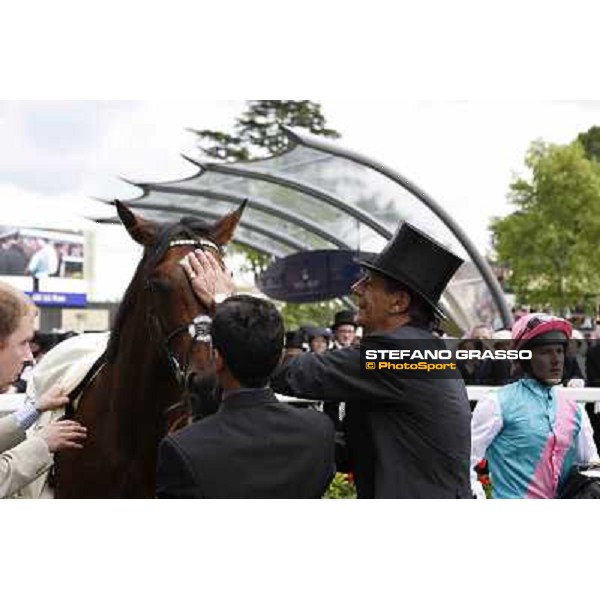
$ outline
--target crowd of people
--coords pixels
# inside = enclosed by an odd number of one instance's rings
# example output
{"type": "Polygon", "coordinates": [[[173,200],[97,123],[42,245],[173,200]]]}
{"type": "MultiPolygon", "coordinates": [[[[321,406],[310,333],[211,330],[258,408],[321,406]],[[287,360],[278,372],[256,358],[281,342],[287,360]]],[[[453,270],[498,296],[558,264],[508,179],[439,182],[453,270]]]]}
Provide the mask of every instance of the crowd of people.
{"type": "MultiPolygon", "coordinates": [[[[165,437],[159,445],[155,495],[160,498],[320,498],[338,470],[352,472],[359,498],[469,498],[485,496],[476,477],[476,466],[487,459],[494,498],[552,498],[561,496],[578,464],[595,464],[599,459],[589,415],[581,404],[560,394],[561,386],[599,382],[594,360],[600,365],[600,344],[588,347],[586,358],[568,320],[543,313],[523,314],[510,330],[494,332],[480,326],[458,343],[464,349],[514,347],[531,352],[530,357],[516,362],[468,360],[460,364],[458,376],[434,378],[425,373],[410,377],[382,371],[364,373],[359,338],[391,348],[411,349],[414,342],[434,349],[447,347],[435,329],[443,312],[439,302],[442,292],[463,261],[416,228],[405,222],[378,256],[362,261],[363,275],[351,288],[357,300],[357,312],[339,310],[329,328],[310,326],[284,334],[282,317],[269,300],[237,294],[233,280],[211,252],[199,249],[187,255],[181,264],[195,293],[211,316],[210,337],[212,360],[221,395],[218,410],[165,437]],[[471,407],[465,383],[499,385],[496,392],[471,407]],[[323,405],[323,411],[290,406],[277,398],[276,393],[303,398],[323,405]]],[[[50,467],[53,452],[85,443],[85,429],[70,420],[48,425],[45,432],[24,441],[25,432],[42,411],[65,403],[63,391],[56,389],[39,399],[31,399],[23,410],[0,421],[0,496],[6,496],[50,467]],[[24,456],[32,459],[26,468],[24,456]]],[[[0,288],[0,371],[4,385],[16,379],[23,364],[31,359],[34,307],[26,297],[5,285],[0,288]]]]}
{"type": "Polygon", "coordinates": [[[83,244],[77,243],[55,241],[41,235],[33,236],[23,236],[18,228],[11,227],[0,227],[0,275],[19,276],[32,276],[35,280],[53,276],[62,277],[80,277],[83,266],[83,244]]]}

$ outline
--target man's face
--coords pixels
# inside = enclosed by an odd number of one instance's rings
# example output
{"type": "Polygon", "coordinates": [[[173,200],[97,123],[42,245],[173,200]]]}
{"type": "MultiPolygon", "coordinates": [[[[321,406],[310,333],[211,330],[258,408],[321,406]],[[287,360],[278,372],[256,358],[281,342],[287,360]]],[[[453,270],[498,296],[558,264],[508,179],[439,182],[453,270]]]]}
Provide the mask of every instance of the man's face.
{"type": "Polygon", "coordinates": [[[354,341],[355,335],[355,326],[350,324],[343,324],[336,327],[335,332],[335,338],[339,345],[343,347],[347,347],[352,345],[354,341]]]}
{"type": "Polygon", "coordinates": [[[352,290],[358,297],[358,311],[356,317],[357,324],[362,325],[366,335],[376,331],[384,331],[389,327],[390,310],[397,299],[397,293],[390,293],[386,291],[384,279],[375,273],[367,272],[361,279],[352,286],[352,290]]]}
{"type": "Polygon", "coordinates": [[[564,348],[562,344],[548,344],[532,349],[531,369],[534,376],[548,385],[556,385],[560,383],[563,375],[564,359],[564,348]]]}
{"type": "Polygon", "coordinates": [[[325,352],[328,348],[328,343],[326,339],[322,336],[317,336],[310,339],[309,345],[312,352],[316,354],[321,354],[325,352]]]}
{"type": "Polygon", "coordinates": [[[34,360],[29,344],[34,334],[34,319],[33,315],[28,315],[21,318],[20,324],[14,332],[6,339],[5,343],[0,349],[0,386],[3,388],[17,380],[26,362],[34,360]]]}

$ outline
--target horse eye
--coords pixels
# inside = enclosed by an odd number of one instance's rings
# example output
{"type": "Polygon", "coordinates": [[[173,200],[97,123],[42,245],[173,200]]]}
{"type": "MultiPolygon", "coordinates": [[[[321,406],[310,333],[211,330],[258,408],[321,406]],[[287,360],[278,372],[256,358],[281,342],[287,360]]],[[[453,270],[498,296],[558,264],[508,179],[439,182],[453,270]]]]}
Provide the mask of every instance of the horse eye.
{"type": "Polygon", "coordinates": [[[174,288],[171,282],[167,280],[163,279],[154,278],[150,280],[150,285],[155,291],[163,293],[167,293],[169,292],[174,288]]]}

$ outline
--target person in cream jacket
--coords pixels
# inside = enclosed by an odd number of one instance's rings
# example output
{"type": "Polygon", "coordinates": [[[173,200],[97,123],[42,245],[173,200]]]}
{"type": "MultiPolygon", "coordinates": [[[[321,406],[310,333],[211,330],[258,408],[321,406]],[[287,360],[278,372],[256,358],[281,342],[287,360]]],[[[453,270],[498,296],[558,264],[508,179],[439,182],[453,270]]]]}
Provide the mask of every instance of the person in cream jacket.
{"type": "MultiPolygon", "coordinates": [[[[86,434],[85,428],[73,421],[57,421],[50,423],[38,431],[37,435],[26,438],[26,431],[38,419],[42,412],[58,408],[68,402],[68,398],[61,388],[53,387],[38,399],[30,398],[19,410],[0,419],[0,498],[11,496],[51,467],[53,453],[64,448],[80,448],[86,434]]],[[[4,390],[17,379],[25,364],[33,359],[29,345],[34,333],[34,321],[37,309],[27,296],[7,284],[0,282],[0,390],[4,390]]]]}

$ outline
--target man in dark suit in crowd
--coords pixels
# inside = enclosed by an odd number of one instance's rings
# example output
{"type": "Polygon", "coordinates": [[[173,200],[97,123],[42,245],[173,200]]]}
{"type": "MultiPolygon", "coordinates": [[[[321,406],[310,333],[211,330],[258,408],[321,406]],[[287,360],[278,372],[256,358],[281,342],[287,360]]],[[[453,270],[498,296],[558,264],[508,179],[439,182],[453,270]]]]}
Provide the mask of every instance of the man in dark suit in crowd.
{"type": "MultiPolygon", "coordinates": [[[[589,387],[600,387],[600,342],[594,344],[589,346],[586,355],[585,369],[586,373],[586,385],[589,387]]],[[[585,407],[591,422],[594,434],[594,441],[597,447],[600,448],[600,409],[600,403],[587,403],[585,407]]]]}
{"type": "Polygon", "coordinates": [[[160,445],[157,478],[157,496],[161,498],[319,498],[324,494],[335,473],[334,454],[334,430],[327,417],[316,411],[299,409],[278,401],[268,384],[269,377],[281,359],[284,335],[283,322],[272,302],[240,294],[227,299],[216,307],[211,329],[216,374],[223,391],[222,402],[216,414],[197,421],[164,439],[160,445]]]}
{"type": "MultiPolygon", "coordinates": [[[[464,382],[456,375],[452,378],[437,378],[425,375],[417,378],[404,377],[399,373],[376,372],[373,378],[361,370],[360,348],[344,348],[319,355],[304,353],[287,361],[273,378],[272,385],[276,391],[321,400],[346,402],[347,442],[359,498],[470,498],[469,466],[470,456],[470,409],[464,382]]],[[[361,261],[367,272],[352,288],[358,299],[357,323],[363,326],[366,342],[381,341],[408,349],[416,343],[434,345],[441,342],[431,332],[440,310],[437,304],[444,289],[462,261],[416,228],[404,223],[380,254],[372,260],[361,261]]],[[[203,279],[201,286],[194,286],[198,272],[189,273],[196,294],[203,288],[221,292],[233,283],[223,270],[214,267],[206,269],[206,255],[198,269],[203,279]]],[[[202,301],[209,306],[210,296],[202,301]]]]}
{"type": "MultiPolygon", "coordinates": [[[[328,415],[334,424],[336,431],[336,460],[337,470],[341,472],[348,472],[349,469],[344,429],[345,402],[326,402],[323,406],[323,412],[328,415]]],[[[335,313],[334,317],[334,321],[331,327],[334,337],[332,350],[351,347],[354,345],[356,332],[355,311],[345,309],[335,313]]]]}
{"type": "Polygon", "coordinates": [[[28,262],[28,258],[19,242],[19,230],[12,228],[0,227],[0,275],[9,275],[24,276],[28,262]]]}

